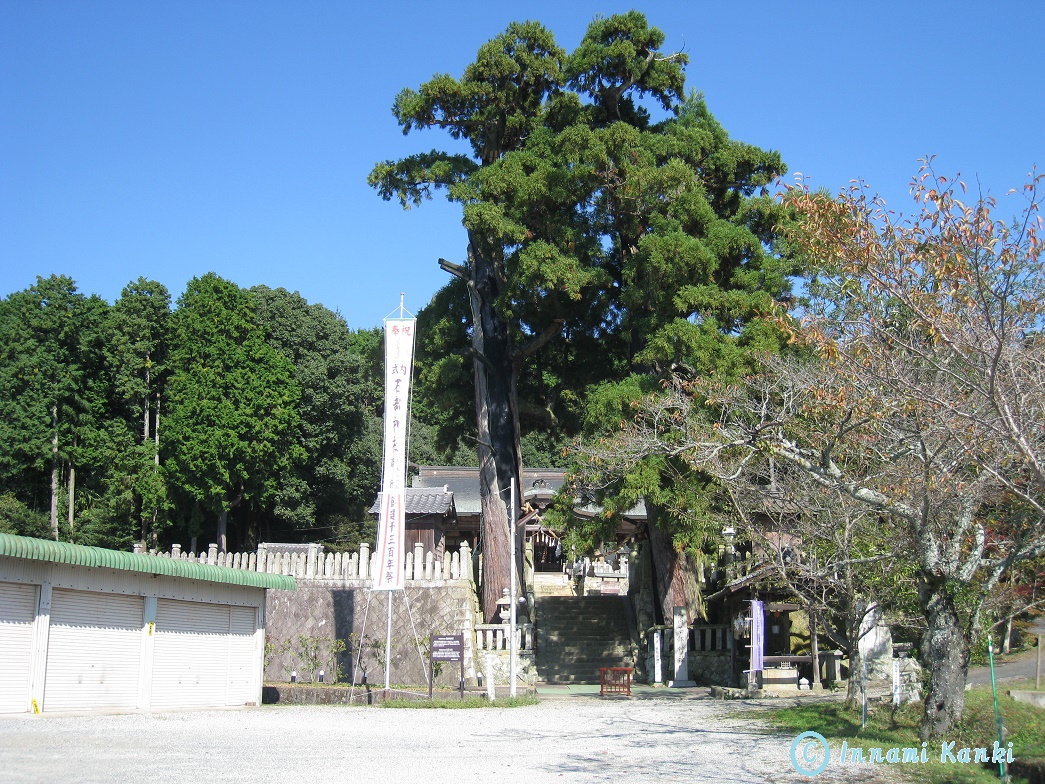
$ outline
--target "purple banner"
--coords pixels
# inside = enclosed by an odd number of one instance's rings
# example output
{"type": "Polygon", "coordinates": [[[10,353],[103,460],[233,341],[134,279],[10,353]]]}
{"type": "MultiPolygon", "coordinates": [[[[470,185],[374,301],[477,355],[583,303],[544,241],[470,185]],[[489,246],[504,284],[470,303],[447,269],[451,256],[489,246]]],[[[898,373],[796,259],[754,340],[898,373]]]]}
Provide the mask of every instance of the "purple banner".
{"type": "Polygon", "coordinates": [[[763,602],[756,599],[751,602],[752,621],[751,626],[751,645],[750,668],[752,672],[762,671],[764,667],[765,627],[765,618],[763,602]]]}

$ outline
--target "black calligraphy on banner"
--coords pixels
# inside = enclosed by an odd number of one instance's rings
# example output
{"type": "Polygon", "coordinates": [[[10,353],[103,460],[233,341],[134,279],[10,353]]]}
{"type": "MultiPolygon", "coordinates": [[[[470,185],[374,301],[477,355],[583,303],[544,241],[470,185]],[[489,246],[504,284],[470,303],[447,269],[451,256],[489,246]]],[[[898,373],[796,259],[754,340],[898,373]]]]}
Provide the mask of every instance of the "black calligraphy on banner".
{"type": "Polygon", "coordinates": [[[412,361],[415,323],[413,319],[390,319],[385,322],[385,395],[384,448],[378,546],[379,566],[373,577],[373,589],[378,590],[398,590],[405,587],[403,543],[405,532],[405,504],[407,425],[409,418],[409,396],[412,372],[412,361]]]}

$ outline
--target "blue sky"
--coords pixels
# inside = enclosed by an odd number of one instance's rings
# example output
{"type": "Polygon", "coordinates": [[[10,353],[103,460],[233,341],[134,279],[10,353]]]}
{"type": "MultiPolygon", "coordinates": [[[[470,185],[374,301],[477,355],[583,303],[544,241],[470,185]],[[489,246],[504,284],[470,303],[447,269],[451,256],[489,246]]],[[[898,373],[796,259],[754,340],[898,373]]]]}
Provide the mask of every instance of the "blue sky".
{"type": "Polygon", "coordinates": [[[445,145],[436,131],[402,137],[389,110],[396,92],[445,71],[458,77],[480,46],[514,20],[543,21],[567,50],[576,46],[591,18],[637,8],[668,35],[665,48],[689,52],[688,87],[704,91],[711,110],[735,139],[780,150],[790,170],[836,192],[854,178],[864,178],[897,209],[911,211],[907,185],[925,154],[935,154],[940,173],[957,174],[1000,197],[1022,184],[1033,165],[1045,166],[1045,103],[1042,99],[1044,4],[1037,2],[659,2],[371,2],[204,0],[109,2],[81,0],[3,0],[0,4],[0,297],[31,286],[37,275],[65,274],[111,302],[138,275],[160,280],[178,297],[189,279],[212,270],[242,286],[282,286],[341,313],[352,328],[374,327],[398,305],[401,290],[415,313],[447,279],[436,259],[462,260],[465,243],[457,209],[438,200],[406,212],[365,185],[374,162],[445,145]]]}

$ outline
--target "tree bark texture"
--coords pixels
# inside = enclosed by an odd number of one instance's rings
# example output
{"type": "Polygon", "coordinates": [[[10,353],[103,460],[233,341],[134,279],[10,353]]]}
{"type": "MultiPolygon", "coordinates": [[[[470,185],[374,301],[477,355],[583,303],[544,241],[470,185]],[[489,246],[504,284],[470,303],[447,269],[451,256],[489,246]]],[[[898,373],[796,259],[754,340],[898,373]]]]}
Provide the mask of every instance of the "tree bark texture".
{"type": "Polygon", "coordinates": [[[921,651],[929,670],[929,681],[920,733],[922,740],[940,738],[950,731],[962,714],[968,665],[968,645],[956,604],[942,577],[921,575],[918,586],[919,601],[928,625],[922,637],[921,651]]]}
{"type": "Polygon", "coordinates": [[[75,518],[75,491],[76,475],[75,464],[70,458],[67,487],[68,499],[67,520],[71,539],[74,530],[75,518]]]}
{"type": "Polygon", "coordinates": [[[820,684],[820,674],[819,651],[816,614],[812,606],[807,606],[807,613],[810,636],[810,648],[812,664],[812,676],[810,684],[812,689],[817,689],[820,684]]]}
{"type": "Polygon", "coordinates": [[[216,536],[218,551],[220,553],[226,552],[227,546],[227,526],[228,508],[222,508],[217,520],[217,525],[216,536]]]}
{"type": "Polygon", "coordinates": [[[647,523],[655,583],[655,600],[660,611],[659,622],[670,623],[673,616],[674,607],[681,606],[687,608],[687,620],[691,623],[701,615],[701,590],[695,566],[687,555],[676,551],[672,537],[657,525],[657,517],[656,510],[648,506],[649,516],[647,523]]]}
{"type": "Polygon", "coordinates": [[[497,265],[477,252],[474,245],[470,249],[472,278],[467,282],[473,321],[472,342],[474,354],[474,367],[482,524],[483,583],[481,587],[483,612],[487,622],[496,622],[497,602],[510,583],[509,501],[511,488],[514,482],[517,498],[521,498],[519,481],[521,470],[518,415],[515,401],[516,375],[510,332],[506,323],[496,312],[495,305],[501,289],[497,265]]]}
{"type": "Polygon", "coordinates": [[[864,613],[852,613],[847,616],[846,624],[846,640],[848,647],[849,672],[848,673],[845,706],[851,710],[860,708],[862,700],[862,653],[860,649],[861,629],[864,613]]]}

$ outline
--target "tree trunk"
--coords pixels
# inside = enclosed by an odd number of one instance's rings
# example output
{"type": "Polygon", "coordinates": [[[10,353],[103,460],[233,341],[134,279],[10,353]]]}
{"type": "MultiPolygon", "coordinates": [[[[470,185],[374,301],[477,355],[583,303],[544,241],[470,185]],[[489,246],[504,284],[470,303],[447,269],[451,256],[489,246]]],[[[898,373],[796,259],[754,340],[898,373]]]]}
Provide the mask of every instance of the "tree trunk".
{"type": "Polygon", "coordinates": [[[816,621],[816,615],[812,606],[807,606],[807,612],[810,635],[811,654],[812,666],[812,675],[810,685],[811,690],[815,690],[819,687],[820,681],[819,651],[816,621]]]}
{"type": "Polygon", "coordinates": [[[227,523],[228,509],[223,507],[217,519],[217,531],[216,533],[218,552],[223,554],[227,548],[227,523]]]}
{"type": "Polygon", "coordinates": [[[239,505],[243,499],[244,495],[244,488],[241,484],[237,489],[235,494],[228,503],[223,506],[217,522],[217,545],[219,554],[227,552],[227,519],[229,511],[239,505]]]}
{"type": "Polygon", "coordinates": [[[158,391],[156,395],[155,414],[155,421],[153,430],[153,434],[155,447],[154,461],[157,466],[160,464],[160,454],[159,456],[160,440],[159,430],[160,428],[160,411],[161,397],[158,391]]]}
{"type": "Polygon", "coordinates": [[[700,615],[701,599],[702,593],[695,566],[684,553],[678,553],[675,549],[672,537],[657,524],[657,511],[648,503],[649,516],[647,523],[651,555],[656,583],[655,587],[655,598],[661,613],[660,623],[671,623],[675,606],[687,607],[687,621],[692,622],[700,615]]]}
{"type": "Polygon", "coordinates": [[[845,704],[848,709],[853,710],[861,707],[862,697],[862,653],[860,649],[860,632],[864,614],[861,612],[850,614],[846,620],[847,625],[846,632],[848,649],[849,669],[845,704]]]}
{"type": "MultiPolygon", "coordinates": [[[[144,396],[143,409],[143,439],[142,444],[147,443],[150,439],[150,410],[149,396],[150,372],[147,366],[145,373],[145,387],[146,391],[144,396]]],[[[146,363],[149,359],[149,353],[146,351],[146,363]]]]}
{"type": "Polygon", "coordinates": [[[73,538],[75,516],[74,504],[75,502],[75,484],[76,478],[75,463],[70,459],[67,487],[68,493],[68,502],[67,519],[70,537],[71,542],[73,538]]]}
{"type": "Polygon", "coordinates": [[[57,406],[52,406],[51,412],[52,416],[52,430],[51,453],[52,460],[50,490],[50,524],[52,535],[55,541],[59,540],[57,500],[59,477],[58,440],[57,419],[57,406]]]}
{"type": "Polygon", "coordinates": [[[1011,639],[1013,616],[1009,615],[1005,620],[1001,651],[1002,654],[1008,654],[1011,650],[1011,639]]]}
{"type": "Polygon", "coordinates": [[[473,322],[472,343],[474,354],[474,367],[481,505],[483,522],[482,539],[483,572],[482,607],[487,622],[496,622],[497,602],[510,583],[509,499],[513,483],[519,498],[521,466],[518,419],[516,401],[516,370],[512,355],[512,343],[508,326],[495,311],[495,304],[501,290],[500,275],[495,261],[481,257],[474,244],[470,247],[471,279],[467,281],[473,322]]]}
{"type": "Polygon", "coordinates": [[[947,734],[961,717],[964,705],[965,685],[968,669],[968,645],[954,600],[947,591],[946,581],[941,577],[921,575],[918,586],[919,602],[928,625],[922,637],[921,651],[929,671],[928,691],[925,702],[920,734],[922,740],[938,739],[947,734]]]}

